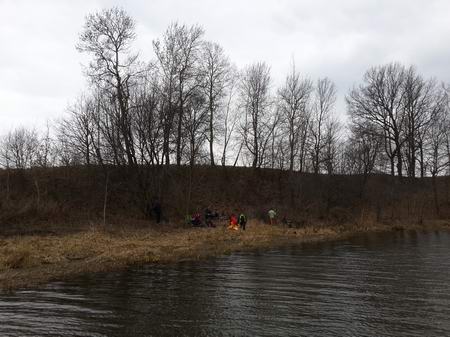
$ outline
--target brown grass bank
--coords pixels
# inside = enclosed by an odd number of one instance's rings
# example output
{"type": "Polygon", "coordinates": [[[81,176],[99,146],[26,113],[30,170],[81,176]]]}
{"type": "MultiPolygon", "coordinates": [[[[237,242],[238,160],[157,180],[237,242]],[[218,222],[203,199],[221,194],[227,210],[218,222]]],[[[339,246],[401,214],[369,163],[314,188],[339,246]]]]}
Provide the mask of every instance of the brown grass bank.
{"type": "Polygon", "coordinates": [[[98,228],[77,233],[57,235],[36,235],[5,237],[0,240],[0,290],[5,291],[28,287],[34,287],[51,281],[68,279],[81,274],[118,270],[132,265],[154,263],[168,263],[197,259],[226,254],[236,251],[243,251],[266,248],[288,244],[339,239],[359,233],[405,229],[450,229],[450,222],[435,222],[418,225],[400,226],[391,226],[380,224],[325,226],[316,225],[296,229],[265,225],[255,221],[249,223],[247,231],[229,231],[223,226],[211,229],[203,228],[178,229],[174,228],[162,230],[148,229],[127,229],[110,231],[98,228]]]}

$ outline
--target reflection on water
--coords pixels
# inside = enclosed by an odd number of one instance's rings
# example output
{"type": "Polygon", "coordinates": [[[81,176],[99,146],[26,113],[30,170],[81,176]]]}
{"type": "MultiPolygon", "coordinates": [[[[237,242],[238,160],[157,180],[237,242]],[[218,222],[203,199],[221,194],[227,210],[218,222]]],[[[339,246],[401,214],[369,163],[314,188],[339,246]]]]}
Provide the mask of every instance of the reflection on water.
{"type": "Polygon", "coordinates": [[[0,336],[7,336],[204,336],[450,336],[450,232],[399,232],[394,234],[363,236],[346,241],[333,243],[311,244],[261,253],[232,255],[200,262],[185,263],[169,266],[152,266],[115,273],[84,277],[70,282],[54,283],[39,291],[24,291],[0,296],[0,336]]]}

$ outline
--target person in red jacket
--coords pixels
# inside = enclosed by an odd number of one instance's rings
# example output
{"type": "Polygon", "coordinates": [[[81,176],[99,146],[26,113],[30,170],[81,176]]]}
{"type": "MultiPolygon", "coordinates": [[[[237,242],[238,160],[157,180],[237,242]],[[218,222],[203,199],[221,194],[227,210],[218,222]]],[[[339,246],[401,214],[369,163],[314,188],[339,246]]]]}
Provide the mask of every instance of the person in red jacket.
{"type": "Polygon", "coordinates": [[[228,229],[229,228],[231,230],[237,230],[239,229],[238,220],[237,216],[234,214],[233,213],[230,217],[230,221],[228,229]]]}

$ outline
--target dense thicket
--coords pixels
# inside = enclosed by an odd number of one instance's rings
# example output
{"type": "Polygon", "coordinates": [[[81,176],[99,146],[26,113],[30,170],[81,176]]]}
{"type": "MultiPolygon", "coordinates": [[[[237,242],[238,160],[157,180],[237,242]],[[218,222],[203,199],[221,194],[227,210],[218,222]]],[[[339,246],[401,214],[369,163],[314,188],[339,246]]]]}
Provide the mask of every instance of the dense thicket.
{"type": "Polygon", "coordinates": [[[203,27],[172,23],[161,37],[148,44],[155,51],[153,60],[142,60],[132,46],[136,37],[134,20],[123,9],[113,8],[88,15],[76,46],[79,51],[89,55],[91,61],[84,69],[90,85],[68,108],[64,117],[44,132],[18,127],[2,137],[0,145],[0,164],[4,169],[58,166],[97,165],[103,168],[105,182],[108,182],[108,167],[125,166],[137,176],[138,198],[145,209],[151,195],[159,194],[167,179],[166,170],[169,164],[194,166],[200,164],[270,168],[319,174],[354,174],[387,173],[400,176],[419,177],[448,174],[450,159],[450,87],[433,79],[426,79],[413,67],[394,63],[373,67],[365,73],[361,84],[356,86],[346,95],[349,125],[343,125],[336,116],[336,86],[330,78],[311,79],[297,71],[294,63],[280,88],[273,88],[270,66],[263,62],[257,62],[240,69],[233,65],[220,45],[205,39],[203,27]]]}

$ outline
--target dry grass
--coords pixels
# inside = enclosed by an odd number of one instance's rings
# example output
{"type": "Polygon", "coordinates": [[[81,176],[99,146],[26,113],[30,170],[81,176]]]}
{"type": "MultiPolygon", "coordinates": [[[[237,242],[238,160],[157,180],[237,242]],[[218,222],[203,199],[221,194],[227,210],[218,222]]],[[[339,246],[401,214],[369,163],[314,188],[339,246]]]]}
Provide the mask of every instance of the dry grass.
{"type": "MultiPolygon", "coordinates": [[[[246,231],[229,231],[223,226],[212,229],[203,228],[158,230],[151,229],[117,230],[112,232],[96,228],[76,234],[60,235],[18,236],[0,240],[0,289],[7,290],[35,286],[54,280],[67,279],[79,274],[114,270],[135,264],[156,263],[166,263],[197,259],[240,251],[271,247],[276,245],[291,244],[310,241],[331,240],[362,232],[401,229],[406,226],[392,226],[370,223],[359,225],[325,226],[318,225],[294,229],[266,225],[256,222],[250,222],[246,231]]],[[[420,228],[450,228],[448,222],[421,225],[420,228]]],[[[418,229],[418,226],[407,226],[412,229],[418,229]]]]}

